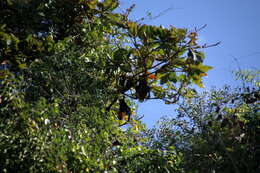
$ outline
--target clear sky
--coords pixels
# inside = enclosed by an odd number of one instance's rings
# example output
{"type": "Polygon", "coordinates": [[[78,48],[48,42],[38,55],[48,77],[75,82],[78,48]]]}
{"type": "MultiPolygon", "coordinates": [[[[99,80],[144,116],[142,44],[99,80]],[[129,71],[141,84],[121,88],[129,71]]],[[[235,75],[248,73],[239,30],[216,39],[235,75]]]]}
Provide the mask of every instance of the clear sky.
{"type": "MultiPolygon", "coordinates": [[[[145,20],[144,23],[154,25],[162,25],[165,27],[172,25],[176,27],[185,28],[193,31],[195,27],[199,28],[205,24],[207,24],[206,28],[199,32],[199,39],[200,43],[212,44],[221,41],[220,46],[208,48],[204,50],[206,57],[205,64],[215,67],[208,73],[208,77],[204,79],[204,83],[207,89],[213,86],[220,87],[226,84],[235,85],[234,77],[232,72],[240,67],[243,69],[260,69],[260,0],[176,0],[121,0],[122,10],[136,3],[136,7],[130,17],[131,19],[136,20],[147,16],[147,13],[151,13],[153,17],[162,14],[158,17],[151,20],[145,20]]],[[[175,115],[174,106],[167,106],[159,101],[146,101],[145,103],[139,104],[138,114],[145,114],[143,120],[147,125],[148,127],[152,127],[161,116],[166,115],[175,115]]]]}

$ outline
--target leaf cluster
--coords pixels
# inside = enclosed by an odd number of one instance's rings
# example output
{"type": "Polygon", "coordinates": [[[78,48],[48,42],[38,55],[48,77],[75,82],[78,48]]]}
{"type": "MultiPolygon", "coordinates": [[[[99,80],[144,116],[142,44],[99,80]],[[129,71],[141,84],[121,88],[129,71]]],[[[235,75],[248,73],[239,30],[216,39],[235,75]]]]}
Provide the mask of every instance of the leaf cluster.
{"type": "MultiPolygon", "coordinates": [[[[253,84],[258,81],[256,77],[254,77],[253,83],[236,88],[226,86],[221,89],[213,89],[210,91],[206,91],[200,94],[196,94],[194,98],[188,99],[180,103],[177,109],[177,118],[172,118],[166,117],[159,122],[159,127],[147,132],[151,138],[149,145],[156,148],[161,148],[166,150],[174,145],[178,153],[183,156],[183,167],[186,172],[233,172],[237,173],[242,172],[259,172],[258,162],[260,150],[258,144],[259,137],[255,134],[259,133],[259,87],[253,84]]],[[[244,84],[245,78],[242,78],[244,84]]],[[[245,74],[238,73],[244,76],[245,74]]]]}
{"type": "Polygon", "coordinates": [[[122,14],[114,12],[120,2],[116,0],[62,0],[2,0],[0,4],[0,92],[0,168],[1,172],[133,172],[164,172],[183,171],[180,167],[180,157],[175,154],[173,149],[168,152],[159,149],[152,149],[144,144],[147,139],[144,135],[145,126],[134,112],[135,108],[134,100],[162,99],[168,103],[175,103],[179,97],[188,95],[192,90],[186,87],[193,83],[201,85],[201,78],[211,68],[203,64],[204,55],[197,44],[190,44],[196,39],[188,37],[187,29],[179,29],[172,27],[167,29],[160,26],[152,26],[138,23],[129,19],[128,14],[130,10],[122,14]],[[120,100],[124,100],[127,106],[128,119],[118,119],[120,100]],[[122,128],[122,123],[128,126],[122,128]]]}

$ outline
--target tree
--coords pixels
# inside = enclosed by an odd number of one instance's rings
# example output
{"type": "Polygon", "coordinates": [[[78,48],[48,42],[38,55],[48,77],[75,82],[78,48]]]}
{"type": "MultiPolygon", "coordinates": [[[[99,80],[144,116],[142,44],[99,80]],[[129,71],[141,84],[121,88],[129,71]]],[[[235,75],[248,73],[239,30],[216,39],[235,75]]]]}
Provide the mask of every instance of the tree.
{"type": "Polygon", "coordinates": [[[259,72],[253,72],[245,71],[237,73],[238,78],[242,79],[243,85],[242,87],[233,88],[226,86],[221,89],[214,89],[198,94],[193,98],[185,100],[179,104],[176,118],[166,118],[161,120],[159,127],[152,130],[149,133],[152,138],[150,145],[157,148],[166,149],[173,146],[176,148],[177,152],[183,155],[183,167],[186,172],[233,172],[237,173],[242,172],[259,172],[260,168],[258,164],[260,153],[258,142],[260,137],[255,134],[259,133],[259,96],[260,92],[259,87],[259,72]]]}
{"type": "Polygon", "coordinates": [[[197,36],[196,32],[189,32],[185,29],[180,29],[173,27],[167,28],[143,24],[130,20],[128,16],[132,9],[131,7],[121,14],[114,11],[119,5],[118,0],[106,0],[101,2],[97,0],[40,0],[1,0],[0,5],[0,33],[1,89],[0,156],[0,169],[5,172],[10,172],[17,170],[24,172],[101,172],[105,171],[118,172],[123,168],[130,172],[148,172],[154,170],[158,172],[173,171],[178,171],[178,159],[172,151],[166,153],[160,150],[153,150],[143,145],[145,140],[142,136],[144,125],[140,123],[140,118],[132,113],[134,109],[134,100],[162,99],[167,103],[175,103],[180,97],[190,96],[194,91],[187,86],[193,83],[202,86],[201,79],[211,67],[203,64],[204,56],[201,49],[208,46],[201,46],[196,43],[197,36]],[[123,100],[128,107],[127,111],[121,109],[119,100],[123,100]],[[127,113],[128,119],[117,119],[118,114],[127,113]],[[122,129],[121,124],[129,124],[128,128],[122,129]],[[132,160],[134,164],[130,164],[127,160],[132,160]]]}

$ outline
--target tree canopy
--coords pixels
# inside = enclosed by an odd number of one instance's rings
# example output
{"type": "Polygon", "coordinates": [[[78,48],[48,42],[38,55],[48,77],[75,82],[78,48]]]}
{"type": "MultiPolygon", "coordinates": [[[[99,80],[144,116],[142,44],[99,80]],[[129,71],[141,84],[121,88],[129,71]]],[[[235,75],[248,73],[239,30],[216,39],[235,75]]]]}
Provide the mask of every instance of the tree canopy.
{"type": "Polygon", "coordinates": [[[134,7],[130,7],[120,14],[117,10],[120,4],[117,0],[0,0],[0,82],[0,171],[5,172],[159,172],[184,172],[183,161],[186,155],[177,154],[175,147],[161,148],[152,146],[147,143],[150,139],[146,134],[146,126],[140,122],[141,117],[135,113],[136,106],[135,101],[142,102],[151,99],[161,99],[167,104],[172,104],[195,96],[193,84],[203,87],[202,79],[212,67],[205,65],[203,49],[209,45],[198,45],[197,40],[197,30],[191,31],[184,28],[154,26],[130,19],[129,15],[134,7]]]}
{"type": "Polygon", "coordinates": [[[259,72],[245,71],[237,73],[238,78],[243,81],[243,86],[236,87],[226,86],[221,89],[214,89],[198,94],[191,98],[179,103],[177,110],[177,118],[165,117],[161,119],[157,127],[147,131],[147,135],[150,137],[149,144],[155,148],[160,148],[165,150],[174,146],[177,152],[183,156],[182,164],[185,172],[215,172],[254,173],[259,172],[260,168],[258,163],[260,158],[259,135],[257,135],[260,131],[259,100],[260,96],[259,83],[259,72]]]}

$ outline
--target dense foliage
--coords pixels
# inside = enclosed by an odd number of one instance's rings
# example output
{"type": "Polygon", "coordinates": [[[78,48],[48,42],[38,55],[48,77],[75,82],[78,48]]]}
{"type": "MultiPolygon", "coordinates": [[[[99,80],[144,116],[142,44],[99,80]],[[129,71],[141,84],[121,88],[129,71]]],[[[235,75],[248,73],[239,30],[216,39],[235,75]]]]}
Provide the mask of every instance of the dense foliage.
{"type": "Polygon", "coordinates": [[[134,6],[129,7],[126,11],[118,14],[119,0],[0,0],[0,6],[0,162],[0,172],[164,172],[223,172],[248,173],[259,172],[260,149],[259,144],[260,123],[259,106],[259,81],[255,80],[259,73],[253,74],[238,73],[239,78],[246,82],[242,87],[235,89],[227,87],[198,94],[191,87],[193,83],[203,88],[202,79],[211,67],[204,64],[204,55],[202,51],[208,45],[197,45],[197,30],[192,32],[182,28],[155,26],[147,25],[128,18],[134,6]],[[162,99],[166,104],[177,103],[177,118],[162,119],[159,128],[147,130],[140,120],[140,116],[135,113],[136,106],[135,101],[143,102],[150,99],[162,99]]]}
{"type": "Polygon", "coordinates": [[[133,100],[143,101],[150,99],[161,99],[168,103],[176,103],[180,97],[190,97],[195,92],[189,88],[190,83],[202,86],[201,79],[211,67],[203,64],[204,56],[200,49],[207,46],[200,46],[196,43],[197,33],[173,27],[168,28],[147,25],[130,20],[128,16],[133,7],[128,8],[123,14],[115,11],[120,3],[116,0],[11,0],[0,0],[0,81],[0,172],[127,172],[182,172],[181,159],[173,148],[166,150],[151,147],[146,145],[147,138],[144,137],[144,126],[140,121],[140,117],[134,113],[135,107],[133,100]]]}
{"type": "Polygon", "coordinates": [[[182,166],[185,172],[201,172],[256,173],[260,171],[259,163],[260,159],[260,148],[259,141],[260,125],[259,102],[260,94],[259,71],[255,73],[245,71],[244,73],[239,72],[238,77],[243,80],[243,87],[233,88],[227,86],[221,89],[213,89],[210,91],[206,91],[200,94],[196,94],[193,98],[185,100],[179,104],[177,111],[177,118],[166,117],[159,122],[159,127],[148,131],[150,138],[149,144],[155,148],[160,148],[166,150],[174,146],[176,150],[182,157],[182,166]]]}

